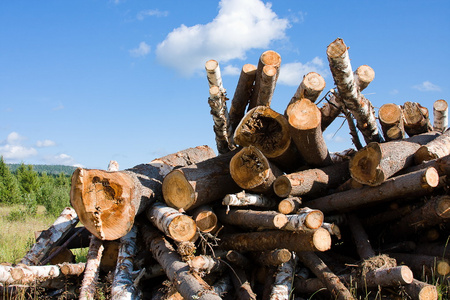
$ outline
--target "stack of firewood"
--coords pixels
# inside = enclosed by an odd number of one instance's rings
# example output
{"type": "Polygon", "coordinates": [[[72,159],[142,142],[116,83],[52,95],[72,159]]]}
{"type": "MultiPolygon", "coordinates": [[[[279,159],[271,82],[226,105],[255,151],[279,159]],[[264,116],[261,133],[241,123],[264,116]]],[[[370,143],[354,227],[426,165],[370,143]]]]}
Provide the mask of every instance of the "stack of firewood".
{"type": "Polygon", "coordinates": [[[67,208],[49,229],[41,233],[33,247],[17,266],[0,266],[0,280],[3,293],[14,293],[37,282],[48,296],[93,299],[98,293],[100,284],[112,299],[379,299],[438,299],[437,285],[447,286],[446,276],[450,273],[449,256],[446,246],[449,235],[450,201],[447,191],[450,166],[450,133],[447,129],[447,102],[441,99],[434,103],[432,125],[427,108],[410,101],[401,106],[389,103],[379,108],[377,117],[371,102],[361,93],[374,78],[374,70],[365,64],[353,71],[346,46],[342,39],[337,39],[327,47],[327,55],[335,86],[321,98],[325,104],[320,108],[315,104],[325,88],[325,81],[321,75],[313,72],[306,74],[283,113],[275,112],[270,106],[281,64],[280,55],[274,51],[263,52],[257,65],[244,64],[229,110],[218,63],[212,59],[205,64],[209,87],[209,100],[219,156],[208,145],[190,148],[120,172],[116,163],[111,163],[107,171],[78,168],[72,176],[71,208],[67,208]],[[322,133],[339,115],[346,118],[355,148],[336,153],[329,152],[322,133]],[[89,247],[86,263],[73,264],[68,248],[89,247]],[[85,227],[75,227],[79,219],[85,227]]]}

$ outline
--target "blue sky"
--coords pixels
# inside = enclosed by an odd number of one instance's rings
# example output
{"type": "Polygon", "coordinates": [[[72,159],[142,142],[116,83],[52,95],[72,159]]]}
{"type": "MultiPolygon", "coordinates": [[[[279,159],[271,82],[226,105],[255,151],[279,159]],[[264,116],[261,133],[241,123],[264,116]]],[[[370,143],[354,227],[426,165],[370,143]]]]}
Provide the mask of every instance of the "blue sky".
{"type": "MultiPolygon", "coordinates": [[[[310,71],[317,71],[326,79],[326,91],[334,86],[326,56],[326,47],[338,37],[343,38],[349,49],[353,70],[365,63],[375,70],[375,79],[364,93],[377,109],[385,103],[402,104],[407,101],[418,102],[429,109],[432,116],[432,103],[440,98],[449,101],[450,0],[432,1],[292,1],[284,0],[269,2],[256,0],[150,1],[115,0],[43,1],[6,0],[0,2],[0,153],[8,163],[81,165],[87,168],[106,169],[110,160],[118,160],[121,170],[182,149],[206,144],[216,149],[208,103],[208,86],[203,64],[211,58],[219,61],[228,98],[232,98],[241,67],[247,63],[257,64],[260,54],[269,49],[277,51],[282,56],[282,66],[272,105],[274,110],[282,113],[304,75],[310,71]]],[[[352,146],[346,125],[339,119],[324,134],[330,151],[344,150],[352,146]]]]}

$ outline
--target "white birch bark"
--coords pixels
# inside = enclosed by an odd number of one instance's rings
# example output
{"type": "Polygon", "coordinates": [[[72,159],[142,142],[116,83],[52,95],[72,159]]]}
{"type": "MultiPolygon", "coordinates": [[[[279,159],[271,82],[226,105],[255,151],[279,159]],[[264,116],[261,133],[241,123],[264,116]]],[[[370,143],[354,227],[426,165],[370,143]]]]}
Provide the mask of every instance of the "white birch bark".
{"type": "Polygon", "coordinates": [[[89,300],[94,299],[96,288],[97,278],[98,280],[99,268],[101,259],[104,248],[102,241],[96,237],[92,235],[91,238],[87,259],[84,277],[80,289],[80,293],[79,300],[89,300]]]}
{"type": "Polygon", "coordinates": [[[244,190],[240,192],[235,194],[229,194],[225,196],[222,202],[223,205],[232,206],[247,206],[268,207],[272,207],[276,206],[276,201],[268,196],[258,194],[246,193],[244,190]]]}
{"type": "Polygon", "coordinates": [[[214,130],[216,143],[219,154],[223,154],[228,152],[234,148],[230,142],[231,130],[231,126],[229,126],[229,117],[226,102],[226,98],[224,94],[218,86],[211,86],[209,90],[210,95],[208,99],[208,103],[211,109],[210,112],[212,116],[214,124],[212,129],[214,130]]]}
{"type": "Polygon", "coordinates": [[[274,284],[270,296],[270,300],[289,300],[292,288],[295,273],[295,269],[297,262],[297,258],[294,254],[291,260],[279,266],[276,274],[274,284]]]}
{"type": "Polygon", "coordinates": [[[221,74],[219,63],[215,60],[210,60],[205,63],[205,68],[209,85],[209,87],[215,86],[219,87],[220,90],[224,95],[226,91],[225,88],[224,90],[221,74]]]}
{"type": "Polygon", "coordinates": [[[295,214],[291,215],[287,215],[288,223],[281,229],[293,231],[304,230],[305,228],[316,229],[322,226],[324,217],[323,213],[320,210],[312,209],[306,207],[301,209],[295,214]]]}
{"type": "Polygon", "coordinates": [[[70,207],[66,207],[60,215],[50,227],[46,231],[42,232],[36,242],[20,262],[21,263],[27,265],[38,265],[45,255],[47,255],[51,248],[60,242],[67,234],[71,229],[75,227],[79,220],[77,214],[74,209],[70,207]]]}
{"type": "Polygon", "coordinates": [[[437,131],[444,132],[448,127],[448,105],[446,101],[442,99],[435,101],[433,105],[433,117],[434,115],[433,126],[434,130],[437,131]]]}

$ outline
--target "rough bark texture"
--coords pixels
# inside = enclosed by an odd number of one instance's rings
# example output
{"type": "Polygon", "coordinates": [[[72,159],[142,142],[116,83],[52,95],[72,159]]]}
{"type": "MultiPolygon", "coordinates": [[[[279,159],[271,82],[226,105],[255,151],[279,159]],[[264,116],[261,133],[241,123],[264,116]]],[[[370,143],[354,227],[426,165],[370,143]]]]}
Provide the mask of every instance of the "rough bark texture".
{"type": "Polygon", "coordinates": [[[52,225],[48,229],[41,233],[39,237],[36,242],[23,258],[21,259],[20,263],[27,265],[39,265],[40,261],[46,256],[52,247],[56,245],[69,233],[71,229],[75,227],[79,219],[74,209],[69,207],[66,207],[52,225]]]}
{"type": "Polygon", "coordinates": [[[197,231],[197,227],[195,221],[189,216],[185,214],[179,212],[178,210],[168,206],[165,203],[157,202],[151,205],[146,213],[147,217],[152,223],[156,227],[166,235],[172,239],[178,242],[189,241],[193,239],[197,231]]]}
{"type": "Polygon", "coordinates": [[[321,128],[322,132],[326,130],[331,123],[338,117],[342,110],[342,104],[341,100],[338,99],[338,96],[336,92],[332,89],[330,94],[327,100],[324,105],[320,108],[321,114],[321,128]]]}
{"type": "Polygon", "coordinates": [[[331,237],[327,230],[320,228],[316,230],[307,230],[294,232],[282,231],[270,231],[246,233],[224,235],[220,244],[220,247],[224,249],[231,249],[239,251],[260,251],[271,250],[279,248],[285,248],[295,252],[304,251],[327,251],[331,246],[331,237]]]}
{"type": "Polygon", "coordinates": [[[246,228],[279,229],[285,226],[288,222],[288,218],[283,214],[278,213],[274,211],[257,211],[253,210],[233,209],[228,210],[224,209],[217,209],[217,215],[221,223],[236,225],[246,228]]]}
{"type": "Polygon", "coordinates": [[[211,287],[198,276],[191,273],[188,264],[184,262],[182,262],[180,256],[176,253],[171,245],[158,233],[156,229],[149,226],[141,226],[143,238],[148,248],[151,250],[154,257],[163,268],[170,281],[173,282],[176,288],[182,296],[186,299],[212,300],[221,299],[212,289],[211,287]]]}
{"type": "Polygon", "coordinates": [[[415,102],[405,102],[402,107],[404,119],[404,127],[407,134],[411,136],[427,132],[434,130],[433,129],[430,122],[429,117],[428,109],[415,102]]]}
{"type": "Polygon", "coordinates": [[[300,261],[307,267],[324,283],[335,299],[343,299],[341,300],[355,299],[349,291],[341,281],[328,267],[314,252],[307,251],[303,252],[299,252],[298,255],[300,261]]]}
{"type": "Polygon", "coordinates": [[[448,127],[448,105],[446,101],[442,99],[438,100],[436,100],[433,105],[433,128],[435,131],[444,132],[448,127]]]}
{"type": "Polygon", "coordinates": [[[414,155],[415,164],[419,164],[423,162],[435,159],[444,157],[450,154],[450,129],[435,139],[424,145],[419,148],[414,155]]]}
{"type": "Polygon", "coordinates": [[[350,231],[351,231],[353,238],[359,257],[363,260],[370,258],[375,256],[376,254],[372,247],[370,243],[369,238],[360,221],[357,216],[353,214],[349,214],[348,217],[350,231]]]}
{"type": "Polygon", "coordinates": [[[266,158],[260,150],[253,146],[249,146],[241,149],[230,161],[230,170],[231,176],[236,183],[243,189],[258,193],[272,193],[272,185],[276,178],[282,174],[280,170],[266,158]]]}
{"type": "Polygon", "coordinates": [[[255,261],[256,261],[260,264],[266,266],[278,266],[291,260],[292,256],[292,252],[287,249],[277,249],[273,250],[260,252],[256,252],[252,255],[255,261]]]}
{"type": "Polygon", "coordinates": [[[320,123],[321,121],[321,115],[320,111],[314,103],[307,99],[303,98],[289,105],[286,111],[286,115],[288,120],[291,136],[299,152],[306,163],[312,166],[325,166],[331,164],[331,159],[325,141],[323,137],[320,123]]]}
{"type": "Polygon", "coordinates": [[[243,191],[233,194],[229,194],[225,196],[222,202],[222,205],[233,206],[254,206],[259,207],[272,208],[276,206],[277,204],[276,200],[269,196],[264,195],[260,194],[256,194],[246,193],[244,189],[243,191]]]}
{"type": "Polygon", "coordinates": [[[101,240],[94,236],[91,237],[91,242],[89,247],[89,251],[86,258],[87,259],[85,271],[82,283],[80,289],[80,295],[79,299],[82,300],[94,299],[96,288],[96,284],[98,279],[99,269],[102,253],[104,248],[101,240]]]}
{"type": "Polygon", "coordinates": [[[381,106],[378,113],[378,118],[381,125],[384,137],[386,141],[389,141],[403,139],[405,135],[403,116],[402,110],[400,106],[392,103],[388,103],[381,106]]]}
{"type": "Polygon", "coordinates": [[[162,194],[167,205],[178,209],[182,208],[186,211],[205,204],[221,199],[228,194],[237,192],[241,190],[234,182],[230,174],[230,160],[235,155],[234,151],[188,166],[179,168],[170,172],[164,179],[162,185],[162,194]]]}
{"type": "Polygon", "coordinates": [[[107,240],[114,240],[123,236],[131,230],[136,215],[142,212],[152,203],[162,198],[162,180],[174,167],[191,165],[215,156],[214,151],[207,146],[199,146],[194,148],[190,148],[156,159],[149,163],[139,165],[127,170],[116,172],[108,172],[100,170],[76,169],[72,176],[71,203],[77,212],[81,221],[90,232],[100,239],[107,240]]]}
{"type": "Polygon", "coordinates": [[[226,104],[226,98],[224,93],[219,90],[221,89],[217,86],[211,86],[209,90],[209,94],[208,103],[211,109],[210,112],[212,116],[214,124],[213,129],[215,134],[215,138],[216,144],[219,154],[223,154],[228,152],[234,148],[231,141],[231,129],[229,125],[229,119],[228,112],[226,104]]]}
{"type": "Polygon", "coordinates": [[[439,183],[439,175],[435,168],[430,168],[391,178],[380,185],[375,187],[366,187],[346,191],[315,199],[306,203],[310,207],[320,209],[324,214],[334,211],[344,212],[353,210],[366,205],[379,203],[391,200],[396,198],[409,197],[418,197],[429,194],[439,183]]]}
{"type": "Polygon", "coordinates": [[[133,272],[133,265],[134,257],[136,253],[137,249],[136,243],[137,231],[137,227],[133,226],[129,233],[120,239],[120,245],[117,262],[116,268],[114,274],[114,279],[111,288],[111,295],[112,299],[141,299],[141,294],[134,284],[134,281],[132,276],[133,272]]]}
{"type": "Polygon", "coordinates": [[[356,153],[350,161],[349,167],[352,178],[365,185],[377,186],[399,171],[414,164],[414,155],[420,147],[436,138],[439,134],[435,132],[433,133],[428,133],[412,137],[407,139],[382,143],[371,143],[356,153]]]}
{"type": "Polygon", "coordinates": [[[349,165],[348,161],[343,163],[335,164],[319,169],[310,169],[293,173],[280,176],[274,181],[273,188],[278,197],[297,196],[325,193],[329,188],[335,188],[350,178],[349,165]]]}
{"type": "Polygon", "coordinates": [[[357,126],[363,135],[366,143],[373,142],[383,142],[382,138],[378,131],[377,125],[372,105],[369,100],[362,96],[355,83],[347,47],[342,39],[338,38],[327,47],[327,55],[331,72],[338,90],[340,97],[348,110],[352,113],[357,122],[357,126]]]}
{"type": "Polygon", "coordinates": [[[264,66],[261,74],[260,85],[258,92],[257,101],[256,106],[270,106],[271,101],[274,93],[278,76],[278,68],[274,66],[270,65],[264,66]]]}

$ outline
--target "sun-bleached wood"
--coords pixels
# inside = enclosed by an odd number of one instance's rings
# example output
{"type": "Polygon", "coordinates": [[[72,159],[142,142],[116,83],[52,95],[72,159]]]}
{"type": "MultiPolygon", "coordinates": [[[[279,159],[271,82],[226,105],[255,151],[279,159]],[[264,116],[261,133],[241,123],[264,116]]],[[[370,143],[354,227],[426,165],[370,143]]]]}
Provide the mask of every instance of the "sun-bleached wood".
{"type": "Polygon", "coordinates": [[[230,162],[230,166],[229,167],[231,176],[236,183],[240,188],[257,193],[268,193],[272,192],[272,185],[276,178],[283,173],[274,164],[269,161],[259,149],[251,145],[243,148],[235,155],[234,155],[230,162]]]}
{"type": "Polygon", "coordinates": [[[149,163],[141,164],[129,169],[117,172],[111,172],[78,168],[72,175],[71,202],[81,221],[89,231],[97,237],[104,240],[114,240],[123,236],[131,230],[136,215],[142,213],[149,205],[162,197],[162,180],[174,167],[191,165],[216,156],[213,150],[207,146],[199,146],[194,148],[190,148],[155,159],[149,163]]]}
{"type": "Polygon", "coordinates": [[[228,153],[194,164],[176,169],[167,174],[164,179],[162,185],[162,192],[164,200],[168,206],[187,211],[199,206],[221,199],[226,195],[232,193],[236,193],[242,189],[234,182],[230,174],[230,161],[236,152],[233,151],[228,153]]]}
{"type": "Polygon", "coordinates": [[[21,260],[20,263],[27,265],[39,265],[40,261],[46,256],[53,246],[57,245],[70,231],[73,228],[78,224],[79,218],[75,210],[70,207],[66,207],[61,213],[59,217],[55,221],[48,229],[42,232],[36,242],[21,260]]]}
{"type": "Polygon", "coordinates": [[[289,105],[286,110],[286,115],[288,120],[291,136],[299,152],[306,163],[312,166],[325,166],[331,164],[331,159],[322,132],[320,123],[321,121],[321,113],[315,104],[306,98],[302,98],[289,105]]]}
{"type": "Polygon", "coordinates": [[[437,131],[444,132],[448,127],[448,105],[446,101],[442,99],[441,99],[434,101],[433,108],[433,129],[437,131]]]}
{"type": "Polygon", "coordinates": [[[382,142],[383,140],[378,130],[373,107],[369,100],[362,95],[355,82],[348,52],[348,48],[341,38],[338,38],[327,47],[327,56],[329,63],[330,69],[339,92],[340,98],[347,108],[357,121],[357,126],[363,135],[366,143],[373,142],[382,142]]]}
{"type": "Polygon", "coordinates": [[[386,141],[389,141],[403,139],[405,135],[403,116],[402,108],[398,105],[393,103],[388,103],[381,106],[378,112],[378,119],[382,128],[383,134],[386,141]]]}
{"type": "Polygon", "coordinates": [[[407,139],[382,143],[370,143],[365,147],[361,149],[351,158],[349,167],[352,178],[361,183],[367,185],[376,186],[382,183],[397,172],[414,164],[414,155],[422,145],[426,144],[435,139],[440,135],[436,132],[418,135],[407,139]]]}
{"type": "Polygon", "coordinates": [[[335,211],[342,212],[352,211],[365,205],[375,204],[385,202],[396,198],[409,197],[413,196],[418,197],[429,194],[439,185],[439,174],[435,168],[430,167],[426,169],[390,178],[379,186],[368,186],[358,189],[354,189],[329,195],[311,200],[304,204],[309,207],[319,209],[325,214],[335,211]]]}

